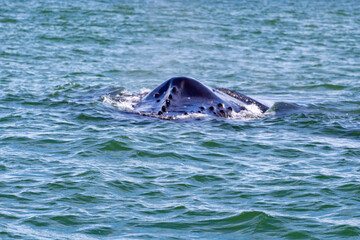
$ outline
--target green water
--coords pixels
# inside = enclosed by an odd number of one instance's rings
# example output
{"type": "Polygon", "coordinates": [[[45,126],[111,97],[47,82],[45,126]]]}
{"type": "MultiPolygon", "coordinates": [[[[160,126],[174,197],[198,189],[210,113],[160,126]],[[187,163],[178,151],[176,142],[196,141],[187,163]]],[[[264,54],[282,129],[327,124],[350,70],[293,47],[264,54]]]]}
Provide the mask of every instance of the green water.
{"type": "Polygon", "coordinates": [[[360,4],[357,0],[339,1],[197,1],[12,1],[2,0],[0,6],[0,239],[360,239],[360,4]],[[277,113],[254,119],[222,119],[210,117],[170,121],[138,116],[102,101],[103,97],[114,92],[138,93],[146,89],[151,89],[173,76],[186,76],[194,78],[209,86],[233,89],[248,95],[273,108],[277,113]],[[290,103],[293,109],[278,103],[290,103]]]}

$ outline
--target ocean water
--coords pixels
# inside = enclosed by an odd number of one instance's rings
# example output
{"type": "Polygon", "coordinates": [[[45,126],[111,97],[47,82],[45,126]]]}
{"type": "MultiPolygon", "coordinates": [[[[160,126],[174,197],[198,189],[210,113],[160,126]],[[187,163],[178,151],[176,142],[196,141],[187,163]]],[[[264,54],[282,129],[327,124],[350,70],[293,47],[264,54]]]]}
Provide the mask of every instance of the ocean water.
{"type": "Polygon", "coordinates": [[[94,1],[40,1],[2,0],[0,6],[0,239],[360,239],[360,4],[358,0],[282,1],[94,1]],[[182,119],[170,121],[140,116],[103,99],[114,93],[136,94],[152,89],[164,81],[175,76],[192,77],[209,86],[227,88],[249,95],[272,108],[271,114],[255,118],[225,119],[210,117],[182,119]]]}

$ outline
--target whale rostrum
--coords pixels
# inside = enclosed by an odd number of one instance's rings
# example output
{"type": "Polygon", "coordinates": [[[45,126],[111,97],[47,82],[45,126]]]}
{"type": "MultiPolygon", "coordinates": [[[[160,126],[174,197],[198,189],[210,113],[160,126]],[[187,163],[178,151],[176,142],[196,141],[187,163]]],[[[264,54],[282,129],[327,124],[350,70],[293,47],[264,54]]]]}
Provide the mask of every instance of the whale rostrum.
{"type": "Polygon", "coordinates": [[[174,77],[164,82],[141,99],[134,107],[134,111],[142,115],[165,118],[169,118],[184,114],[185,115],[196,113],[201,113],[225,118],[229,117],[233,114],[246,110],[246,106],[251,105],[256,105],[262,113],[263,113],[269,109],[267,106],[253,99],[235,91],[223,88],[212,88],[204,85],[197,80],[185,77],[174,77]]]}

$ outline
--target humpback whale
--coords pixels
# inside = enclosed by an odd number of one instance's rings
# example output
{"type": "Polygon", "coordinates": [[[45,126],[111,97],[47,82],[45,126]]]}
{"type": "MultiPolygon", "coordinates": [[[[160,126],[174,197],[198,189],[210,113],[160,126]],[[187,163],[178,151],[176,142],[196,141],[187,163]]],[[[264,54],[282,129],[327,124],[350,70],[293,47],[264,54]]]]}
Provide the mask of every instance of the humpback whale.
{"type": "Polygon", "coordinates": [[[269,109],[267,106],[247,96],[235,91],[223,88],[213,88],[206,86],[195,79],[184,77],[174,77],[164,82],[149,93],[140,99],[138,103],[133,106],[135,112],[141,115],[166,119],[174,119],[180,115],[187,115],[197,113],[201,113],[226,118],[230,117],[234,114],[248,109],[246,107],[250,105],[255,105],[262,114],[269,109]]]}

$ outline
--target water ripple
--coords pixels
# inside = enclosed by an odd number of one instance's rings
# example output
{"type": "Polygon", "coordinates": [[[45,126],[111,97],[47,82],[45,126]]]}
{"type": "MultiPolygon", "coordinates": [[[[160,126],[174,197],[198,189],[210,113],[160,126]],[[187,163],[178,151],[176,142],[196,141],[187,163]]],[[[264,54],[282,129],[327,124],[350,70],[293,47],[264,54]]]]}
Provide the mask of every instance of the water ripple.
{"type": "Polygon", "coordinates": [[[153,1],[140,2],[82,1],[6,1],[0,7],[0,239],[11,239],[239,239],[356,239],[360,236],[359,195],[360,118],[359,81],[359,5],[355,0],[335,1],[251,1],[222,1],[218,2],[192,1],[179,2],[153,1]],[[187,119],[168,121],[143,117],[123,112],[101,100],[102,96],[132,93],[143,93],[169,78],[183,75],[195,78],[209,86],[229,88],[249,95],[271,106],[271,112],[259,119],[187,119]]]}

